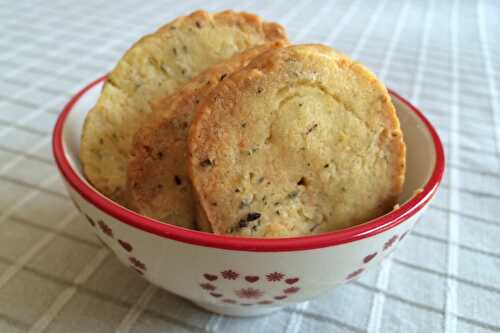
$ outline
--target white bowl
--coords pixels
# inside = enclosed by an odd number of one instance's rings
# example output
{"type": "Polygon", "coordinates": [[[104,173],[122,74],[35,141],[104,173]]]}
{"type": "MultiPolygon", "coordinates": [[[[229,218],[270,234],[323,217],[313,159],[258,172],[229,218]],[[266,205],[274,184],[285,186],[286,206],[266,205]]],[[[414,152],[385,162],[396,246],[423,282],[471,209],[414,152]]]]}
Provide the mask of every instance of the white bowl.
{"type": "Polygon", "coordinates": [[[268,313],[287,305],[305,301],[358,277],[365,271],[378,265],[382,259],[395,249],[419,218],[437,190],[444,171],[444,155],[441,142],[436,132],[425,117],[413,106],[395,93],[391,93],[402,127],[407,147],[407,171],[405,187],[400,200],[400,208],[374,220],[351,228],[314,236],[279,239],[261,239],[224,236],[190,230],[149,219],[119,206],[96,191],[84,178],[78,156],[82,126],[86,115],[98,98],[105,76],[90,84],[71,99],[59,117],[53,133],[53,147],[55,158],[70,196],[81,213],[87,217],[89,224],[100,239],[114,252],[120,261],[157,286],[188,299],[208,310],[228,315],[250,316],[268,313]],[[423,190],[414,196],[417,189],[423,190]]]}

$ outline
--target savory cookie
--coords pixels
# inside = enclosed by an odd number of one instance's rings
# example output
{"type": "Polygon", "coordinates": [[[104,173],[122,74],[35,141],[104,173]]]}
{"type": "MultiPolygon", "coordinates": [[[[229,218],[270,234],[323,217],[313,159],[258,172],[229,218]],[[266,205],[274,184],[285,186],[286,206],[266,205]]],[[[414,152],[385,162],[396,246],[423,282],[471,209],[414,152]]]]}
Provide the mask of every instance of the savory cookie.
{"type": "Polygon", "coordinates": [[[227,11],[211,15],[201,10],[187,16],[178,18],[152,34],[144,37],[129,49],[109,75],[97,103],[87,116],[83,131],[80,153],[80,157],[86,177],[100,192],[123,205],[127,163],[133,136],[150,110],[149,102],[159,97],[169,95],[174,92],[178,85],[187,81],[202,71],[244,49],[270,41],[287,40],[282,26],[272,23],[262,22],[259,17],[251,14],[227,11]]]}
{"type": "MultiPolygon", "coordinates": [[[[162,98],[152,103],[152,113],[136,133],[133,142],[127,170],[127,200],[129,207],[139,213],[159,220],[188,228],[195,228],[195,207],[190,182],[187,175],[187,140],[189,129],[199,103],[220,82],[237,70],[245,66],[254,58],[261,53],[271,48],[284,47],[284,42],[273,42],[254,47],[240,53],[208,69],[177,89],[175,94],[162,98]]],[[[208,224],[198,226],[203,230],[210,231],[208,224]]]]}
{"type": "Polygon", "coordinates": [[[298,45],[269,51],[256,58],[247,66],[219,84],[200,106],[190,131],[188,170],[202,210],[199,216],[206,216],[215,233],[263,237],[282,237],[315,234],[352,226],[381,215],[391,210],[402,188],[405,168],[405,147],[396,113],[386,89],[368,69],[327,47],[319,45],[298,45]]]}

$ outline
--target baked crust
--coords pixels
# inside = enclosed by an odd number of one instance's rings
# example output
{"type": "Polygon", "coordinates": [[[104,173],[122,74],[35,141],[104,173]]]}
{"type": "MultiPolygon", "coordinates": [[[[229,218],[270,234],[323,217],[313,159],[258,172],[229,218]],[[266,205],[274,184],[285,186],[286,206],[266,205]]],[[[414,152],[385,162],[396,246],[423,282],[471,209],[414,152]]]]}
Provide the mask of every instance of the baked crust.
{"type": "Polygon", "coordinates": [[[219,84],[201,105],[190,130],[188,168],[194,189],[199,200],[200,216],[206,216],[215,233],[263,237],[283,237],[315,234],[352,226],[389,212],[395,204],[404,182],[405,162],[405,147],[397,116],[386,89],[376,76],[363,66],[325,46],[319,45],[298,45],[269,51],[256,58],[247,66],[219,84]]]}
{"type": "Polygon", "coordinates": [[[109,75],[97,103],[87,116],[83,130],[80,152],[80,158],[85,176],[104,195],[121,204],[125,204],[126,169],[133,137],[137,130],[151,110],[149,101],[174,93],[177,87],[211,66],[249,47],[276,40],[287,40],[284,30],[279,24],[263,22],[257,15],[228,11],[212,14],[202,11],[197,11],[189,15],[181,17],[162,27],[155,32],[142,38],[127,51],[109,75]]]}
{"type": "MultiPolygon", "coordinates": [[[[130,159],[128,163],[127,174],[127,187],[128,203],[130,208],[141,214],[166,222],[188,228],[196,228],[195,221],[195,203],[192,194],[190,181],[187,175],[187,156],[188,152],[187,139],[190,125],[200,102],[222,81],[231,75],[235,71],[245,66],[254,58],[263,52],[271,49],[285,46],[284,41],[265,44],[248,49],[206,70],[182,86],[172,95],[161,98],[152,103],[152,113],[136,133],[133,141],[130,159]]],[[[210,231],[210,226],[204,223],[204,218],[198,227],[205,231],[210,231]]]]}

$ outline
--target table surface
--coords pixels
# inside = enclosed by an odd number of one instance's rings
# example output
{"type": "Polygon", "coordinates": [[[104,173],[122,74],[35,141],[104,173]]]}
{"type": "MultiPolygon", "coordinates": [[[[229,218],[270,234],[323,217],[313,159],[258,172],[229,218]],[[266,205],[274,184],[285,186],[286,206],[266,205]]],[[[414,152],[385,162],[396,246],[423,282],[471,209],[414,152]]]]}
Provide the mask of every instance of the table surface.
{"type": "Polygon", "coordinates": [[[0,0],[0,332],[351,332],[500,332],[500,164],[500,6],[498,1],[316,1],[312,0],[239,2],[199,0],[183,1],[19,1],[0,0]],[[213,11],[230,8],[252,11],[286,26],[293,42],[319,42],[331,45],[367,65],[389,86],[419,106],[436,127],[445,145],[447,161],[447,172],[440,191],[423,218],[396,253],[377,270],[316,300],[285,309],[270,316],[251,319],[236,319],[211,314],[197,308],[187,301],[152,286],[122,266],[92,234],[69,200],[52,160],[50,138],[55,119],[72,94],[84,85],[110,70],[131,43],[174,17],[201,8],[213,11]]]}

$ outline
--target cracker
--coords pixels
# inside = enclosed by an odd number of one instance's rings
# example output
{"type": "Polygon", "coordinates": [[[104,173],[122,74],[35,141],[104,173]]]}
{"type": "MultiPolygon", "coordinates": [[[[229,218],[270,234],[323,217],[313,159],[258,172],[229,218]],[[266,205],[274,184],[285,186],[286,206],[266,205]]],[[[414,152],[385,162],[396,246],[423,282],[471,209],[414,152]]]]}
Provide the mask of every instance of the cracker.
{"type": "Polygon", "coordinates": [[[150,101],[174,93],[177,87],[202,71],[244,49],[270,41],[287,39],[283,28],[277,24],[264,22],[255,15],[230,11],[213,14],[197,11],[187,16],[180,17],[151,34],[142,38],[129,49],[110,73],[95,107],[88,113],[84,126],[80,151],[80,157],[86,177],[100,192],[119,203],[125,204],[126,169],[133,136],[146,117],[151,112],[150,101]]]}
{"type": "Polygon", "coordinates": [[[367,68],[322,45],[299,45],[269,51],[256,58],[246,67],[220,83],[201,105],[190,130],[188,167],[193,186],[199,200],[200,216],[206,216],[215,233],[260,237],[283,237],[316,234],[353,226],[389,212],[396,202],[404,181],[405,163],[405,147],[398,119],[387,90],[367,68]]]}
{"type": "MultiPolygon", "coordinates": [[[[254,47],[235,55],[203,72],[184,85],[180,86],[175,94],[162,98],[152,103],[152,113],[136,133],[132,146],[131,155],[127,170],[127,187],[128,203],[130,208],[141,214],[163,221],[188,228],[195,228],[195,202],[193,198],[190,181],[187,175],[187,139],[190,125],[200,102],[222,81],[229,77],[231,73],[245,66],[256,56],[267,50],[284,46],[283,42],[276,42],[254,47]]],[[[201,224],[199,228],[207,231],[211,230],[208,224],[201,224]]]]}

